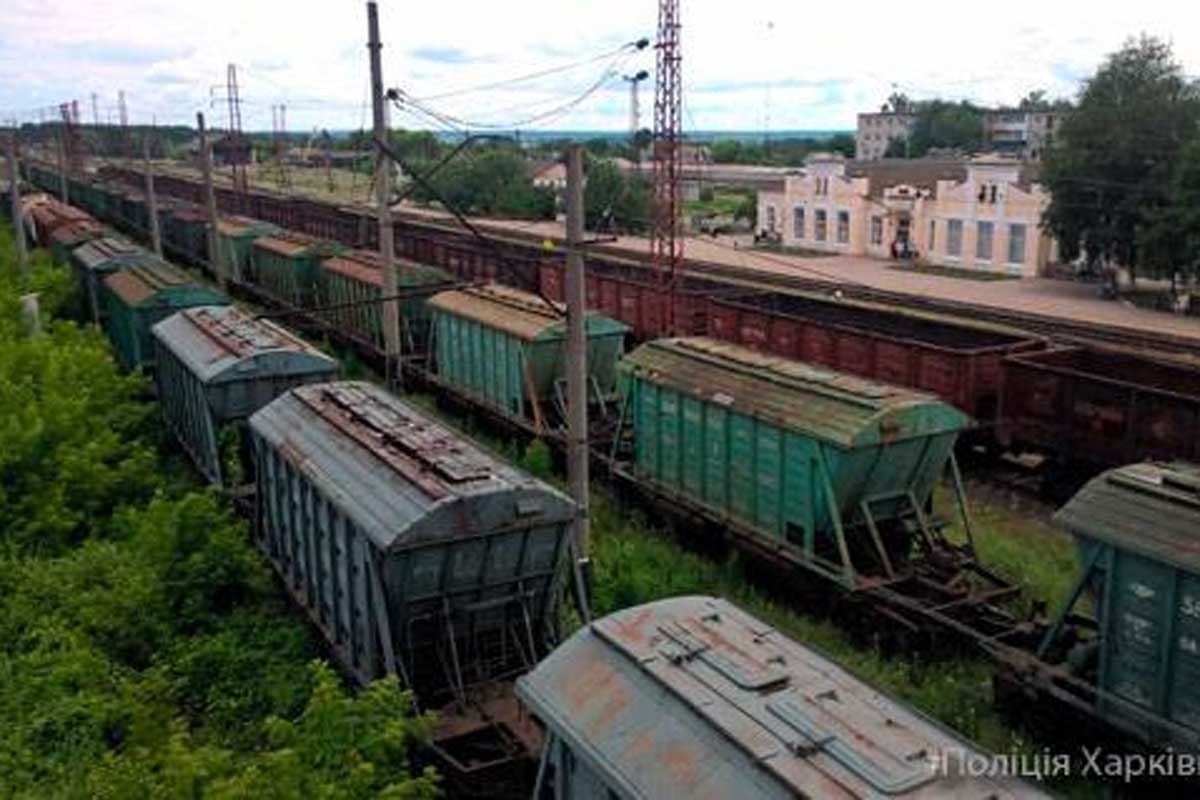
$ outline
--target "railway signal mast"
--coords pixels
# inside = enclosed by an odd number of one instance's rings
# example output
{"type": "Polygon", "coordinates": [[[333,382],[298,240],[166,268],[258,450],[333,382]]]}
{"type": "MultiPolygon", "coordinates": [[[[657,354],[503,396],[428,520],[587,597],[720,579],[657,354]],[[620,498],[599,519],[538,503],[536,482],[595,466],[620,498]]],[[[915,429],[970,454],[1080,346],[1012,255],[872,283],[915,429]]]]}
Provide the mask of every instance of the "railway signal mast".
{"type": "Polygon", "coordinates": [[[651,237],[651,259],[657,277],[661,307],[660,332],[665,335],[673,335],[678,327],[674,318],[676,285],[682,269],[683,245],[681,226],[682,205],[680,183],[682,167],[681,133],[682,97],[680,37],[680,0],[659,0],[658,33],[657,40],[655,113],[653,147],[654,174],[653,189],[653,213],[651,237]]]}

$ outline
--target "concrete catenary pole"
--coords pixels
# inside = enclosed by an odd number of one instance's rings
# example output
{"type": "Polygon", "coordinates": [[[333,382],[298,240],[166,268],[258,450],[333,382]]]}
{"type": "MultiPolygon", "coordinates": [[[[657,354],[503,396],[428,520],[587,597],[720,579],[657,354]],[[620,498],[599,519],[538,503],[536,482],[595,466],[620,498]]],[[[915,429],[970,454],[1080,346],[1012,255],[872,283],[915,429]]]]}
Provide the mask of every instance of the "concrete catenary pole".
{"type": "Polygon", "coordinates": [[[153,165],[150,158],[149,133],[142,138],[142,151],[144,167],[145,187],[147,198],[147,206],[152,246],[155,253],[159,258],[163,257],[160,223],[154,181],[153,165]]]}
{"type": "Polygon", "coordinates": [[[67,171],[65,149],[65,144],[61,130],[57,139],[57,157],[59,170],[60,186],[60,199],[65,204],[69,204],[69,197],[67,171]]]}
{"type": "MultiPolygon", "coordinates": [[[[376,145],[375,181],[378,208],[379,242],[384,282],[383,291],[385,299],[382,310],[385,344],[389,374],[394,364],[397,384],[403,385],[403,372],[401,358],[400,319],[397,297],[399,284],[394,262],[394,232],[390,205],[392,178],[390,158],[382,148],[376,145]]],[[[387,142],[387,129],[381,60],[382,45],[380,40],[377,2],[367,2],[369,36],[368,43],[370,63],[374,137],[377,142],[387,142]]]]}
{"type": "Polygon", "coordinates": [[[8,143],[8,159],[10,186],[11,212],[18,257],[18,267],[23,275],[27,269],[28,260],[24,226],[22,221],[20,191],[20,171],[17,153],[17,137],[20,126],[14,122],[13,130],[8,143]]]}
{"type": "Polygon", "coordinates": [[[591,561],[590,556],[588,410],[585,286],[583,244],[584,225],[583,158],[581,145],[573,144],[567,147],[566,225],[567,247],[567,266],[565,280],[567,308],[567,396],[568,432],[567,468],[570,491],[579,508],[574,535],[577,580],[580,584],[581,611],[585,617],[590,616],[591,561]]]}
{"type": "MultiPolygon", "coordinates": [[[[205,201],[208,220],[208,249],[212,268],[222,289],[227,288],[228,277],[224,256],[219,246],[219,238],[217,234],[218,218],[212,172],[212,151],[207,135],[203,112],[197,112],[197,121],[199,136],[199,145],[205,189],[205,201]]],[[[234,275],[235,279],[240,280],[241,275],[234,275]]]]}

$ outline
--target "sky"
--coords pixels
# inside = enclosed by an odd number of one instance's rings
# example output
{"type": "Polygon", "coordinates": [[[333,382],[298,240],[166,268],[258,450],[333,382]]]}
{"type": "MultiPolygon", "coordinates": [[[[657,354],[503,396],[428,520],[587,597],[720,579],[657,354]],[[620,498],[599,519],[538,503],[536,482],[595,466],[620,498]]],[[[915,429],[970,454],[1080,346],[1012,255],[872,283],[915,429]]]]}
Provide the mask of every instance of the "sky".
{"type": "MultiPolygon", "coordinates": [[[[876,109],[896,88],[916,99],[943,97],[987,104],[1014,103],[1032,89],[1073,98],[1082,80],[1129,37],[1147,33],[1169,40],[1188,75],[1200,75],[1200,10],[1181,0],[1145,0],[1123,4],[1076,0],[1011,0],[999,6],[930,0],[902,5],[864,0],[845,7],[835,2],[681,0],[685,129],[769,131],[854,128],[856,112],[876,109]]],[[[203,110],[214,128],[226,125],[225,81],[228,63],[237,64],[244,130],[271,130],[273,105],[286,104],[289,131],[370,127],[365,1],[345,0],[6,0],[0,6],[0,122],[37,119],[41,110],[77,98],[83,122],[93,121],[93,92],[100,121],[117,120],[117,92],[124,89],[132,123],[194,123],[195,113],[203,110]]],[[[450,2],[380,1],[384,80],[444,116],[440,123],[410,108],[392,112],[393,125],[410,128],[447,127],[446,116],[469,123],[505,126],[569,106],[569,112],[520,127],[567,130],[624,130],[629,126],[629,90],[621,76],[654,69],[654,49],[630,53],[621,46],[655,34],[657,4],[651,0],[463,0],[450,2]],[[555,68],[543,77],[483,90],[469,89],[555,68]]],[[[652,125],[653,79],[641,86],[641,124],[652,125]]]]}

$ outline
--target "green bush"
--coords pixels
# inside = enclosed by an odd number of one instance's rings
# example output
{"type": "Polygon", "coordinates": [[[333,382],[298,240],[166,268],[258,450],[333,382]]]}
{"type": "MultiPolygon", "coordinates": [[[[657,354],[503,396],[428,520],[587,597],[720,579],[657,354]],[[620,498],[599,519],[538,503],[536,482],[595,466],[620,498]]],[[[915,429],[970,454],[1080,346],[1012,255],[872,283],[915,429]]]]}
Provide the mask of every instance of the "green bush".
{"type": "Polygon", "coordinates": [[[217,494],[175,476],[176,460],[153,447],[165,438],[154,406],[144,400],[144,380],[120,374],[101,334],[53,317],[70,306],[69,273],[37,252],[24,278],[15,269],[8,229],[0,231],[0,574],[0,795],[7,797],[377,797],[429,798],[438,792],[437,776],[408,760],[410,747],[428,738],[431,723],[392,679],[354,696],[346,693],[329,667],[311,661],[318,650],[309,630],[287,606],[266,564],[251,544],[247,526],[217,494]],[[45,334],[32,339],[21,329],[19,295],[32,289],[43,292],[45,334]]]}

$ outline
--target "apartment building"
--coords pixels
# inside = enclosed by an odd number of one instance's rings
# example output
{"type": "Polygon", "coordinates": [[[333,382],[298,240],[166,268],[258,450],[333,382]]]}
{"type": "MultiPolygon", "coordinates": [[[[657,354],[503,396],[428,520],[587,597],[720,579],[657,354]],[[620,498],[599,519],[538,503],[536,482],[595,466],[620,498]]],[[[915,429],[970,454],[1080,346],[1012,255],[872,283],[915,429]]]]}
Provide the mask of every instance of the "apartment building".
{"type": "Polygon", "coordinates": [[[884,158],[891,139],[907,140],[910,134],[916,119],[915,115],[908,113],[883,111],[879,112],[858,114],[856,133],[856,160],[875,160],[884,158]]]}
{"type": "Polygon", "coordinates": [[[1034,111],[994,110],[985,113],[983,121],[985,143],[990,151],[1012,155],[1025,160],[1035,161],[1040,160],[1046,149],[1052,144],[1054,137],[1066,114],[1062,111],[1034,111]]]}
{"type": "Polygon", "coordinates": [[[1056,249],[1040,230],[1040,219],[1050,197],[1034,180],[1035,169],[1010,157],[995,155],[957,161],[911,160],[847,162],[840,157],[824,154],[811,157],[802,171],[786,178],[782,190],[759,192],[759,229],[777,237],[786,245],[832,253],[888,258],[908,249],[930,264],[1034,276],[1056,255],[1056,249]]]}

